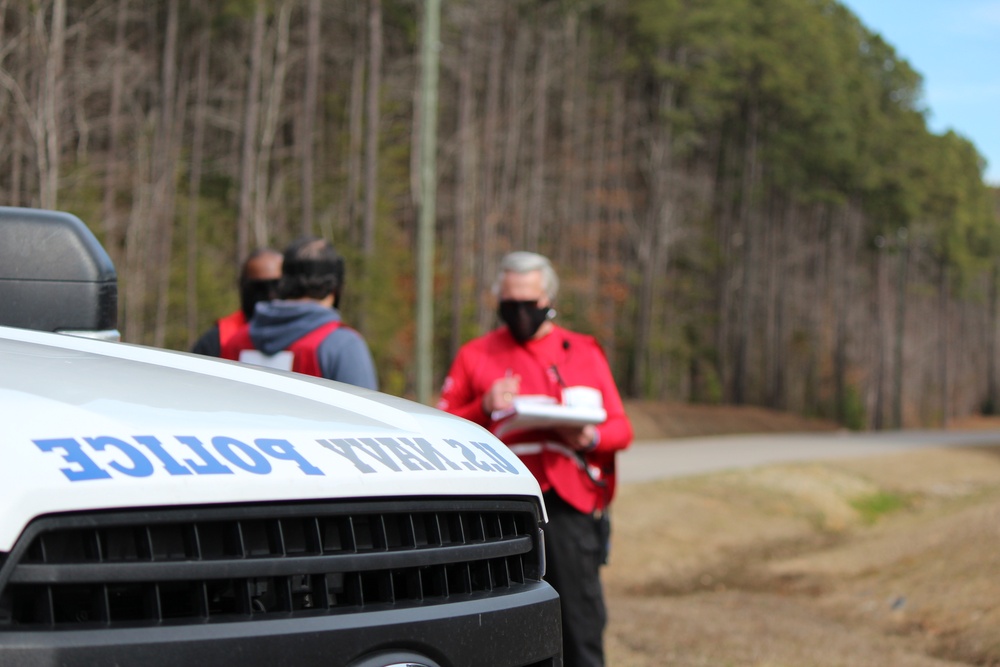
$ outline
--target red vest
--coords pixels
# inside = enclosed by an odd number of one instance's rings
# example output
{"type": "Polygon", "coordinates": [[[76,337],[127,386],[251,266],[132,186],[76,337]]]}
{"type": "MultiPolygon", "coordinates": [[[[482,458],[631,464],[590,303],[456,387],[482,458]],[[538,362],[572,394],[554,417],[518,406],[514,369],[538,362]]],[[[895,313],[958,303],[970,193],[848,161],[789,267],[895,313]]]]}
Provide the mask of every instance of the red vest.
{"type": "Polygon", "coordinates": [[[217,324],[219,332],[220,349],[224,349],[227,343],[242,327],[246,326],[247,321],[241,309],[234,312],[218,320],[217,324]]]}
{"type": "MultiPolygon", "coordinates": [[[[317,349],[327,336],[340,327],[341,321],[331,321],[306,334],[288,346],[286,350],[292,352],[293,356],[292,371],[323,378],[317,356],[317,349]]],[[[239,360],[241,351],[256,349],[250,336],[249,329],[249,324],[245,324],[234,333],[222,346],[222,359],[239,360]]]]}

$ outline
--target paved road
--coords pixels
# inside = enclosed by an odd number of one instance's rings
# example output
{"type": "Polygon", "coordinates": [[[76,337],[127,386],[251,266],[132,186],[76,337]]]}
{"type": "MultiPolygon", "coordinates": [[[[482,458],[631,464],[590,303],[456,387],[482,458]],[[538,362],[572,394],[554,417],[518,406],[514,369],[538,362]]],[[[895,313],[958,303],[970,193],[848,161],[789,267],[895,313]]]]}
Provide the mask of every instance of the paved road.
{"type": "Polygon", "coordinates": [[[641,482],[656,479],[691,475],[736,468],[743,468],[774,463],[860,457],[932,447],[967,446],[1000,446],[1000,431],[940,431],[915,430],[871,433],[852,433],[846,432],[707,437],[638,442],[618,457],[618,478],[621,483],[641,482]]]}

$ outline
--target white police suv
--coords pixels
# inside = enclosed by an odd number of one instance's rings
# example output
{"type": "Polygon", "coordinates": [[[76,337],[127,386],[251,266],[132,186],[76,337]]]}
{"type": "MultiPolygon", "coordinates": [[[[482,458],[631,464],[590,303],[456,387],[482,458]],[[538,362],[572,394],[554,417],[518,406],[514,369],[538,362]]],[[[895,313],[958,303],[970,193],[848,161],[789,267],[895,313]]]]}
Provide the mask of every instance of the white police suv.
{"type": "Polygon", "coordinates": [[[411,402],[319,379],[105,340],[116,337],[117,288],[114,269],[97,240],[74,215],[0,207],[0,628],[0,665],[159,665],[381,667],[558,667],[561,663],[559,607],[556,593],[543,581],[542,500],[534,478],[502,444],[478,426],[411,402]]]}

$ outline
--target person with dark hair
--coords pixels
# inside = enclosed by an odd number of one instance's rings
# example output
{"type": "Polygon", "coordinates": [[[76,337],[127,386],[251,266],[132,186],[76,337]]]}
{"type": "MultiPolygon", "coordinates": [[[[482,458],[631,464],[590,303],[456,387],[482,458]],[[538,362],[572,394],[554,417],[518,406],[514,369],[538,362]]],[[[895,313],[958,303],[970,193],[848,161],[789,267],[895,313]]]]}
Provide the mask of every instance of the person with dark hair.
{"type": "Polygon", "coordinates": [[[284,251],[282,273],[278,286],[277,299],[258,304],[252,318],[222,348],[222,358],[298,372],[376,390],[378,386],[374,365],[367,343],[359,333],[343,324],[338,308],[344,281],[344,260],[327,240],[314,237],[303,237],[291,243],[284,251]]]}
{"type": "Polygon", "coordinates": [[[527,466],[543,491],[548,518],[545,530],[546,579],[559,594],[563,625],[563,658],[565,667],[600,667],[604,665],[603,633],[607,620],[599,569],[606,562],[610,527],[608,511],[615,489],[615,455],[632,443],[632,429],[603,351],[594,338],[555,325],[552,305],[558,291],[558,278],[547,257],[535,253],[514,251],[502,259],[494,293],[498,301],[498,315],[503,325],[461,346],[445,380],[437,407],[482,425],[500,438],[527,466]],[[597,416],[584,421],[560,421],[557,416],[549,426],[528,425],[516,431],[518,404],[597,408],[597,416]]]}
{"type": "Polygon", "coordinates": [[[275,299],[282,268],[282,253],[271,248],[260,248],[253,251],[246,259],[242,265],[238,281],[240,308],[226,316],[219,319],[196,341],[191,350],[192,352],[214,357],[220,357],[223,344],[252,318],[257,302],[275,299]]]}

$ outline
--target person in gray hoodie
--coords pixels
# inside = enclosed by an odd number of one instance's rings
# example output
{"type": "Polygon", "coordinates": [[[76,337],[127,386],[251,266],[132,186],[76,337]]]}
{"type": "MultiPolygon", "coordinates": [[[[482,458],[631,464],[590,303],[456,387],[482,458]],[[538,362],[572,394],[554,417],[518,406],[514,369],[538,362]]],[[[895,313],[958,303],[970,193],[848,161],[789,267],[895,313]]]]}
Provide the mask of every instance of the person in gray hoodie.
{"type": "Polygon", "coordinates": [[[327,240],[315,237],[301,237],[285,249],[277,299],[258,303],[249,322],[227,342],[222,351],[223,358],[303,373],[377,390],[378,386],[374,363],[366,342],[359,332],[344,325],[338,308],[344,280],[344,260],[327,240]]]}

